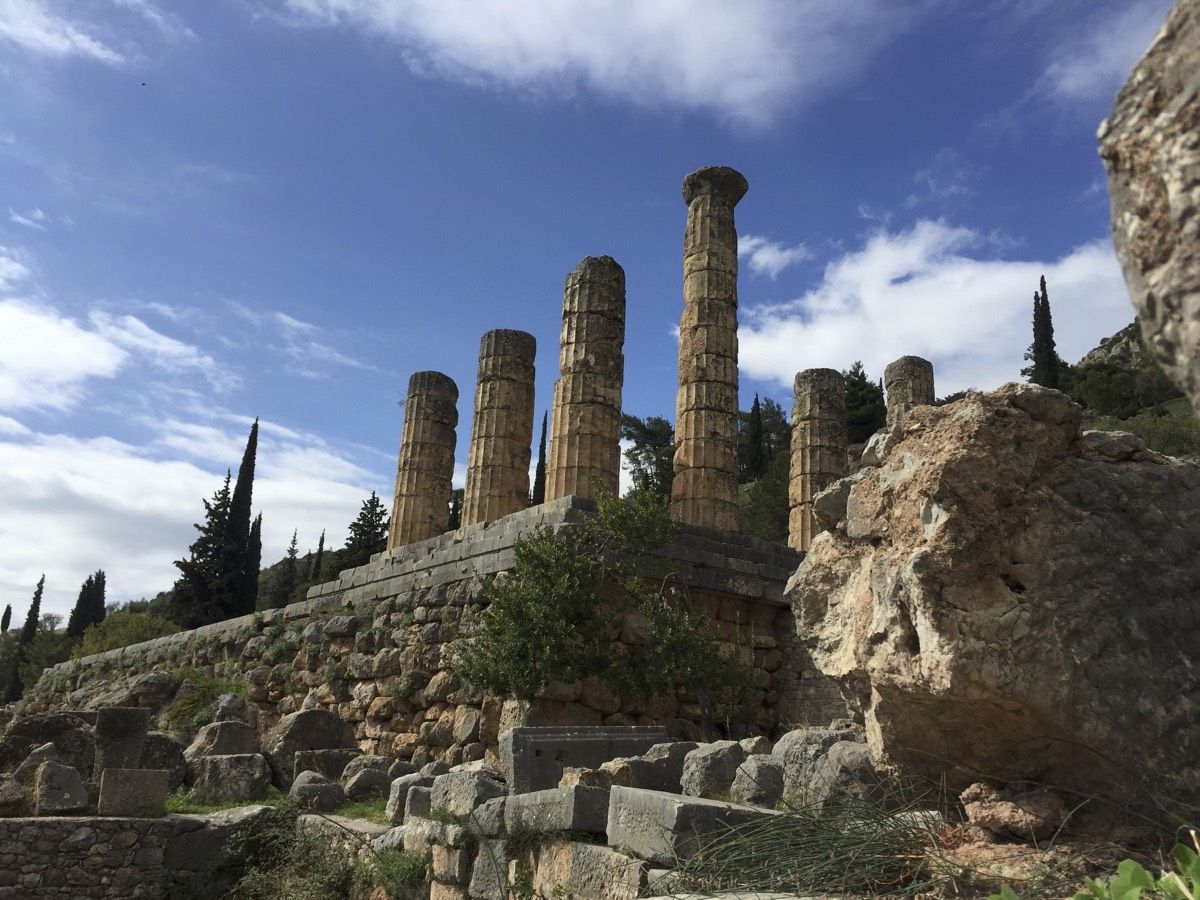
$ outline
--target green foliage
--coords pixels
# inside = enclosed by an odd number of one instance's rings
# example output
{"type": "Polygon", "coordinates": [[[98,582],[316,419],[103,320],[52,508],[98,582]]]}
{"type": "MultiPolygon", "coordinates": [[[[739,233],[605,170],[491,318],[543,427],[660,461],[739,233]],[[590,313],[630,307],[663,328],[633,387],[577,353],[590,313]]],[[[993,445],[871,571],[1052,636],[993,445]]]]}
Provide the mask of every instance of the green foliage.
{"type": "Polygon", "coordinates": [[[1131,417],[1141,410],[1181,396],[1181,392],[1174,386],[1146,351],[1135,352],[1132,362],[1104,361],[1077,366],[1074,372],[1071,390],[1071,397],[1094,414],[1122,419],[1131,417]]]}
{"type": "Polygon", "coordinates": [[[209,804],[196,801],[188,791],[180,790],[168,795],[165,801],[165,809],[168,814],[188,814],[201,815],[244,806],[250,803],[274,806],[290,803],[288,795],[271,785],[265,798],[252,800],[244,798],[209,804]]]}
{"type": "Polygon", "coordinates": [[[40,609],[44,590],[45,578],[44,573],[36,585],[32,600],[21,631],[19,640],[22,645],[28,644],[37,634],[41,616],[40,609]]]}
{"type": "MultiPolygon", "coordinates": [[[[274,608],[280,608],[287,605],[296,589],[299,578],[298,547],[298,532],[294,529],[286,554],[275,575],[268,599],[269,607],[274,608]]],[[[323,532],[322,543],[319,547],[319,552],[323,552],[323,532]]]]}
{"type": "Polygon", "coordinates": [[[388,513],[373,490],[370,497],[363,501],[358,517],[349,525],[349,534],[340,563],[344,569],[365,564],[373,554],[385,549],[388,530],[388,513]]]}
{"type": "Polygon", "coordinates": [[[1120,420],[1108,417],[1097,417],[1090,422],[1088,427],[1104,430],[1128,431],[1141,437],[1150,449],[1171,456],[1181,457],[1200,454],[1200,421],[1186,408],[1175,414],[1167,412],[1160,406],[1140,413],[1128,419],[1120,420]]]}
{"type": "Polygon", "coordinates": [[[790,453],[781,451],[774,456],[765,474],[752,484],[743,486],[739,491],[738,528],[740,533],[776,543],[787,544],[789,525],[788,485],[790,472],[790,453]]]}
{"type": "Polygon", "coordinates": [[[1034,292],[1033,323],[1033,341],[1025,354],[1025,358],[1031,364],[1020,372],[1032,383],[1056,389],[1061,389],[1067,386],[1064,382],[1069,379],[1069,367],[1057,354],[1053,331],[1052,315],[1044,275],[1040,280],[1039,290],[1034,292]]]}
{"type": "Polygon", "coordinates": [[[220,570],[218,574],[217,619],[230,618],[254,611],[260,558],[253,558],[261,555],[261,538],[259,534],[257,554],[253,545],[252,496],[259,424],[257,418],[251,428],[230,500],[226,526],[223,531],[223,544],[220,551],[220,570]]]}
{"type": "Polygon", "coordinates": [[[186,667],[175,670],[172,674],[179,685],[170,706],[166,709],[165,719],[169,729],[175,733],[183,733],[201,726],[211,720],[212,708],[221,694],[233,694],[245,697],[247,692],[243,682],[219,678],[200,669],[186,667]]]}
{"type": "Polygon", "coordinates": [[[544,413],[539,444],[539,448],[534,478],[531,491],[530,501],[531,505],[538,505],[544,502],[545,498],[546,471],[547,461],[547,436],[548,414],[544,413]]]}
{"type": "Polygon", "coordinates": [[[646,589],[628,561],[632,555],[664,544],[673,532],[665,499],[653,493],[635,490],[621,500],[600,493],[597,513],[580,526],[555,534],[547,528],[517,542],[512,577],[494,579],[484,589],[485,609],[472,629],[454,645],[454,668],[472,686],[530,700],[551,683],[598,677],[614,692],[631,698],[647,698],[687,686],[719,703],[732,704],[748,678],[743,665],[721,653],[715,631],[704,617],[676,607],[661,593],[646,589]],[[641,619],[647,643],[630,647],[616,640],[626,617],[641,619]]]}
{"type": "Polygon", "coordinates": [[[6,634],[8,631],[10,626],[12,615],[12,609],[11,604],[6,604],[3,614],[0,617],[0,634],[6,634]]]}
{"type": "Polygon", "coordinates": [[[791,428],[784,411],[780,405],[769,398],[760,399],[757,394],[749,412],[738,412],[737,452],[740,483],[747,483],[763,477],[779,454],[787,455],[790,451],[791,428]]]}
{"type": "MultiPolygon", "coordinates": [[[[1073,900],[1140,900],[1144,898],[1165,898],[1169,900],[1200,900],[1200,857],[1194,848],[1181,843],[1175,846],[1171,855],[1175,870],[1165,869],[1157,879],[1141,864],[1131,859],[1122,860],[1118,865],[1116,874],[1110,878],[1085,878],[1084,889],[1074,894],[1073,900]]],[[[991,896],[988,900],[1019,900],[1018,896],[1008,885],[1004,885],[999,893],[991,896]]],[[[1193,843],[1197,840],[1193,831],[1193,843]]]]}
{"type": "Polygon", "coordinates": [[[221,602],[230,581],[224,568],[225,533],[229,520],[231,474],[227,471],[223,484],[214,494],[212,500],[204,500],[205,521],[194,525],[199,534],[189,549],[188,559],[175,561],[175,566],[182,572],[172,591],[170,618],[187,628],[193,628],[221,619],[221,602]]]}
{"type": "Polygon", "coordinates": [[[386,816],[387,797],[381,797],[375,799],[351,802],[344,804],[335,811],[337,815],[355,819],[367,820],[379,824],[390,824],[386,816]]]}
{"type": "Polygon", "coordinates": [[[861,361],[855,361],[848,370],[844,371],[848,444],[854,445],[866,442],[872,435],[886,424],[886,404],[883,390],[881,386],[867,377],[861,361]]]}
{"type": "Polygon", "coordinates": [[[45,669],[69,659],[76,640],[59,628],[62,617],[49,613],[42,616],[38,624],[38,629],[33,639],[20,647],[19,675],[22,685],[26,688],[32,687],[45,669]]]}
{"type": "Polygon", "coordinates": [[[150,640],[179,632],[181,628],[173,622],[142,612],[136,612],[125,609],[118,609],[109,614],[103,621],[89,626],[83,634],[81,643],[73,650],[72,658],[78,658],[150,640]]]}
{"type": "Polygon", "coordinates": [[[623,412],[621,419],[621,437],[632,445],[623,452],[629,465],[634,489],[669,499],[673,480],[674,430],[670,422],[660,417],[651,416],[643,420],[623,412]]]}
{"type": "Polygon", "coordinates": [[[87,628],[104,620],[106,612],[105,600],[106,578],[104,570],[98,570],[95,574],[89,575],[81,587],[74,607],[69,617],[66,632],[73,638],[81,638],[87,628]]]}

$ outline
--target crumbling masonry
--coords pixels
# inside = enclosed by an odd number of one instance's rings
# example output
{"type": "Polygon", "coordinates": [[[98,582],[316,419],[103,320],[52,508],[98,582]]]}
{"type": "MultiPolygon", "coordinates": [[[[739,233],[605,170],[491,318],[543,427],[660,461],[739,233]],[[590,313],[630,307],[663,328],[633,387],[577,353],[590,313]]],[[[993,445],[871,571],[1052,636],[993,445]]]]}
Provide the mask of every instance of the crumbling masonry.
{"type": "Polygon", "coordinates": [[[889,429],[901,424],[906,411],[916,406],[933,404],[935,399],[933,365],[929,361],[917,356],[903,356],[889,364],[885,369],[884,378],[886,392],[887,422],[889,429]]]}
{"type": "Polygon", "coordinates": [[[738,405],[737,338],[737,239],[733,209],[749,188],[743,175],[728,167],[707,167],[687,175],[683,183],[683,197],[688,206],[684,248],[684,306],[679,335],[679,389],[677,393],[672,517],[681,522],[735,531],[737,526],[737,471],[736,442],[738,405]]]}
{"type": "Polygon", "coordinates": [[[452,379],[438,371],[422,371],[412,375],[409,382],[387,549],[391,549],[433,537],[444,532],[448,524],[456,439],[458,388],[452,379]]]}

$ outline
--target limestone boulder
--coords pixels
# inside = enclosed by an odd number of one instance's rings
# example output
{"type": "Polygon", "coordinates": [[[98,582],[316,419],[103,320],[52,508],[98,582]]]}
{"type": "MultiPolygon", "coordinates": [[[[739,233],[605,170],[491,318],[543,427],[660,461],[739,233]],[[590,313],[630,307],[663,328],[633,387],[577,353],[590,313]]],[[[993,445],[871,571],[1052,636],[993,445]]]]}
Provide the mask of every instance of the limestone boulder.
{"type": "Polygon", "coordinates": [[[306,771],[297,775],[293,782],[289,791],[289,796],[300,809],[316,812],[329,813],[346,803],[347,796],[342,787],[316,772],[306,771]]]}
{"type": "Polygon", "coordinates": [[[784,784],[783,760],[771,755],[757,754],[748,757],[739,767],[729,792],[729,798],[733,803],[773,808],[782,797],[784,784]]]}
{"type": "Polygon", "coordinates": [[[233,754],[199,757],[195,763],[195,780],[191,790],[193,797],[201,803],[219,803],[233,801],[249,801],[266,798],[271,782],[271,770],[263,754],[233,754]]]}
{"type": "Polygon", "coordinates": [[[184,752],[184,758],[190,765],[202,757],[218,755],[253,754],[261,751],[256,733],[252,727],[243,721],[235,719],[228,719],[213,722],[199,729],[194,739],[184,752]]]}
{"type": "Polygon", "coordinates": [[[333,712],[321,709],[311,709],[284,715],[268,734],[264,744],[264,749],[271,766],[275,783],[281,787],[289,787],[293,778],[295,752],[303,750],[345,749],[357,749],[350,725],[333,712]]]}
{"type": "Polygon", "coordinates": [[[186,761],[184,757],[184,745],[168,733],[152,731],[147,734],[142,757],[142,765],[147,769],[160,769],[168,772],[168,790],[173,792],[185,783],[187,775],[186,761]]]}
{"type": "Polygon", "coordinates": [[[0,779],[0,817],[17,817],[26,815],[28,810],[28,801],[25,787],[13,777],[8,775],[2,775],[0,779]]]}
{"type": "Polygon", "coordinates": [[[479,806],[489,800],[506,795],[507,790],[504,784],[482,773],[468,772],[451,772],[435,778],[432,785],[431,800],[433,807],[445,810],[449,814],[456,817],[464,817],[469,815],[479,806]]]}
{"type": "Polygon", "coordinates": [[[1054,837],[1069,815],[1062,797],[1046,788],[1032,788],[1024,789],[975,783],[962,792],[961,799],[969,822],[999,837],[1012,838],[1028,841],[1042,841],[1054,837]]]}
{"type": "Polygon", "coordinates": [[[1156,38],[1119,93],[1112,112],[1099,128],[1100,152],[1107,172],[1115,245],[1146,342],[1169,376],[1188,394],[1200,414],[1200,142],[1195,138],[1200,131],[1200,0],[1179,0],[1156,38]]]}
{"type": "Polygon", "coordinates": [[[1064,395],[1038,386],[1009,384],[990,394],[971,393],[955,403],[910,409],[898,439],[878,466],[852,486],[834,531],[819,536],[787,587],[801,640],[820,671],[836,680],[863,720],[873,761],[962,790],[985,772],[1001,781],[1029,780],[1089,793],[1117,787],[1167,794],[1187,803],[1200,798],[1200,726],[1192,699],[1200,694],[1200,620],[1194,610],[1200,592],[1200,468],[1130,446],[1124,458],[1088,456],[1080,432],[1081,410],[1064,395]]]}
{"type": "Polygon", "coordinates": [[[387,774],[393,761],[388,758],[377,755],[367,754],[361,754],[348,762],[343,770],[341,777],[342,782],[346,783],[352,778],[361,772],[367,770],[376,770],[387,774]]]}
{"type": "Polygon", "coordinates": [[[72,815],[87,814],[89,807],[89,796],[79,772],[75,768],[48,760],[39,766],[33,785],[33,798],[35,814],[39,816],[52,815],[72,815]]]}
{"type": "Polygon", "coordinates": [[[691,796],[725,799],[734,781],[738,768],[746,758],[746,752],[737,741],[719,741],[702,745],[686,754],[680,783],[683,794],[691,796]]]}
{"type": "Polygon", "coordinates": [[[808,790],[819,762],[834,744],[846,741],[861,740],[862,730],[849,721],[834,723],[827,727],[815,726],[793,730],[780,738],[773,750],[773,756],[781,762],[783,780],[782,797],[790,803],[801,804],[807,802],[808,790]]]}
{"type": "Polygon", "coordinates": [[[817,763],[804,796],[806,804],[815,809],[825,811],[843,805],[857,805],[863,802],[886,807],[899,798],[889,794],[887,780],[874,766],[868,746],[859,742],[845,741],[833,744],[817,763]]]}
{"type": "Polygon", "coordinates": [[[356,748],[350,749],[316,750],[297,751],[293,758],[293,771],[295,775],[305,771],[315,771],[321,773],[331,780],[341,780],[349,763],[361,755],[361,751],[356,748]]]}
{"type": "Polygon", "coordinates": [[[10,725],[0,744],[0,771],[10,771],[18,765],[36,748],[52,742],[64,763],[82,772],[92,773],[94,765],[96,746],[96,733],[94,725],[81,716],[68,713],[44,713],[16,719],[10,725]]]}
{"type": "Polygon", "coordinates": [[[386,771],[366,768],[356,772],[344,781],[344,790],[347,797],[353,801],[363,801],[387,796],[389,792],[391,781],[386,771]]]}
{"type": "Polygon", "coordinates": [[[393,780],[389,788],[388,800],[385,809],[385,816],[388,822],[398,825],[404,821],[406,806],[410,790],[420,787],[428,789],[432,786],[434,779],[417,773],[411,773],[399,777],[393,780]]]}
{"type": "Polygon", "coordinates": [[[47,743],[32,750],[22,763],[13,771],[13,776],[18,783],[28,786],[33,784],[37,771],[43,762],[51,761],[62,763],[63,760],[53,743],[47,743]]]}

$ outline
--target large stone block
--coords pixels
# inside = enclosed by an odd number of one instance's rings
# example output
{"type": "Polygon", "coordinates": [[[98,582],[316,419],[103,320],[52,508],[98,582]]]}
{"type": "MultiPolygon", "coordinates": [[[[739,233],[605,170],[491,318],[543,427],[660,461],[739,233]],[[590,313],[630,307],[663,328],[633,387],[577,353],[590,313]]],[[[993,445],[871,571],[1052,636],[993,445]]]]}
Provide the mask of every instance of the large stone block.
{"type": "Polygon", "coordinates": [[[362,769],[345,780],[344,787],[346,796],[353,801],[362,801],[389,796],[391,781],[387,772],[376,769],[362,769]]]}
{"type": "Polygon", "coordinates": [[[746,756],[744,749],[735,741],[720,741],[701,745],[686,755],[681,780],[682,793],[692,796],[715,798],[726,798],[739,768],[746,756]]]}
{"type": "Polygon", "coordinates": [[[168,771],[168,792],[173,792],[185,783],[187,776],[186,762],[184,756],[185,746],[172,736],[163,732],[150,731],[147,735],[142,758],[142,767],[149,769],[162,769],[168,771]]]}
{"type": "Polygon", "coordinates": [[[304,771],[316,771],[332,781],[341,780],[348,765],[355,759],[362,755],[359,749],[341,749],[315,750],[296,751],[293,758],[293,777],[304,771]]]}
{"type": "Polygon", "coordinates": [[[533,883],[534,890],[541,897],[562,896],[564,892],[574,900],[635,900],[639,893],[645,864],[606,847],[571,841],[557,840],[548,842],[538,848],[533,883]]]}
{"type": "Polygon", "coordinates": [[[410,789],[417,787],[429,788],[433,783],[433,778],[416,773],[412,773],[397,778],[392,781],[389,790],[388,801],[385,808],[385,815],[388,821],[394,824],[401,824],[404,819],[406,803],[410,789]]]}
{"type": "Polygon", "coordinates": [[[97,710],[95,772],[98,777],[106,768],[139,768],[150,723],[151,710],[137,707],[107,707],[97,710]]]}
{"type": "Polygon", "coordinates": [[[48,815],[73,815],[86,813],[89,808],[88,794],[79,772],[72,767],[48,760],[40,765],[35,776],[33,790],[35,814],[39,816],[48,815]]]}
{"type": "Polygon", "coordinates": [[[509,796],[505,808],[505,823],[508,833],[535,832],[573,832],[603,834],[606,828],[609,802],[609,791],[602,788],[575,785],[509,796]]]}
{"type": "Polygon", "coordinates": [[[781,759],[769,755],[757,754],[747,758],[738,768],[735,778],[729,792],[729,800],[740,804],[773,808],[782,796],[784,783],[783,764],[781,759]]]}
{"type": "Polygon", "coordinates": [[[12,722],[0,742],[0,770],[7,770],[18,765],[35,749],[47,743],[53,743],[63,763],[90,774],[94,769],[96,737],[94,725],[80,715],[69,713],[46,713],[19,718],[12,722]]]}
{"type": "Polygon", "coordinates": [[[234,718],[210,723],[200,728],[192,742],[184,752],[185,760],[190,763],[203,756],[246,754],[260,753],[261,749],[255,730],[245,722],[234,718]]]}
{"type": "Polygon", "coordinates": [[[101,773],[98,807],[98,814],[102,816],[158,816],[164,812],[170,777],[169,770],[125,769],[108,768],[101,773]]]}
{"type": "Polygon", "coordinates": [[[323,813],[332,812],[347,802],[347,795],[340,785],[330,781],[317,772],[301,772],[294,780],[289,791],[289,796],[300,809],[323,813]]]}
{"type": "Polygon", "coordinates": [[[264,747],[276,784],[282,787],[290,786],[294,773],[294,756],[297,751],[329,749],[358,749],[351,727],[336,714],[326,710],[314,709],[300,711],[283,716],[267,736],[264,747]]]}
{"type": "Polygon", "coordinates": [[[607,826],[608,846],[631,852],[640,858],[664,865],[675,865],[676,861],[688,859],[702,843],[706,836],[728,829],[760,822],[776,813],[767,810],[700,798],[617,786],[612,789],[607,826]]]}
{"type": "Polygon", "coordinates": [[[454,817],[464,817],[469,815],[479,806],[487,801],[505,795],[506,789],[503,784],[481,773],[465,771],[441,775],[434,779],[431,791],[431,803],[434,808],[444,810],[454,817]]]}
{"type": "Polygon", "coordinates": [[[508,874],[509,860],[506,841],[502,839],[485,839],[480,841],[468,887],[468,895],[475,900],[508,900],[508,874]]]}
{"type": "Polygon", "coordinates": [[[564,767],[581,767],[596,768],[603,762],[623,756],[636,756],[667,740],[666,728],[658,726],[603,726],[589,727],[567,726],[523,726],[506,731],[500,735],[500,758],[510,793],[522,793],[556,787],[561,779],[564,767]]]}
{"type": "Polygon", "coordinates": [[[271,769],[263,754],[238,754],[234,755],[201,757],[195,763],[195,780],[191,790],[194,798],[201,803],[218,803],[242,800],[249,801],[266,798],[271,782],[271,769]]]}

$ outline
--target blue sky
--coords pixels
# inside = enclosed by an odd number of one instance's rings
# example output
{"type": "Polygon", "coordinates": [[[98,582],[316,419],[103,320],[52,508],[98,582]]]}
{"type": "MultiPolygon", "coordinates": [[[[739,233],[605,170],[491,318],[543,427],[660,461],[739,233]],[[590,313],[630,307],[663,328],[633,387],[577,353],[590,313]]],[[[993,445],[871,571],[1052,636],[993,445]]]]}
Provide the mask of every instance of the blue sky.
{"type": "Polygon", "coordinates": [[[676,325],[681,309],[682,175],[704,164],[730,164],[746,174],[751,190],[739,206],[742,406],[758,391],[790,407],[790,380],[798,369],[863,361],[872,375],[904,352],[934,359],[940,393],[1015,379],[1029,335],[1032,290],[1046,273],[1061,354],[1073,360],[1133,317],[1109,241],[1108,207],[1093,135],[1115,92],[1166,16],[1163,0],[454,0],[0,0],[0,599],[22,615],[38,574],[47,573],[47,609],[67,611],[88,571],[106,569],[111,601],[152,594],[170,585],[206,497],[238,459],[252,418],[264,420],[254,504],[264,513],[265,558],[278,559],[294,527],[305,549],[324,527],[336,544],[369,490],[390,498],[406,378],[420,368],[447,372],[461,388],[458,458],[465,461],[479,335],[492,327],[525,328],[538,338],[538,407],[546,409],[555,376],[562,279],[583,255],[612,254],[627,270],[626,409],[637,414],[674,415],[676,325]]]}

